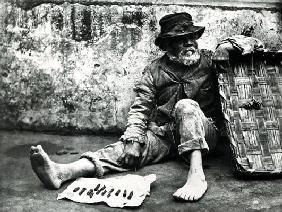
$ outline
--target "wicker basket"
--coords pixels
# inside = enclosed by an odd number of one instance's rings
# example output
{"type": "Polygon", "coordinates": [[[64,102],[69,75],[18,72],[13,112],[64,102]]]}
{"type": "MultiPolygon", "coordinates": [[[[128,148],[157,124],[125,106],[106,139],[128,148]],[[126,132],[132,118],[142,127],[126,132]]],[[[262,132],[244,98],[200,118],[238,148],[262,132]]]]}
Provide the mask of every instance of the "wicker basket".
{"type": "Polygon", "coordinates": [[[219,86],[221,97],[222,108],[226,119],[226,127],[231,146],[233,159],[236,173],[246,175],[273,175],[282,174],[282,146],[281,142],[282,134],[282,52],[266,52],[264,51],[245,56],[235,54],[230,56],[228,71],[219,73],[219,86]]]}

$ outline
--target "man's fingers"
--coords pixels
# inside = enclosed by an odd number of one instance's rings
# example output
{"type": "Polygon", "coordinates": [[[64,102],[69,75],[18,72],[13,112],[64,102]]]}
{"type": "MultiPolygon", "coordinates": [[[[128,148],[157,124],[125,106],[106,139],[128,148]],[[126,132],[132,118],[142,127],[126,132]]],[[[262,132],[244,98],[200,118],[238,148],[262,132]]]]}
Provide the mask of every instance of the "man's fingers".
{"type": "Polygon", "coordinates": [[[136,162],[136,158],[132,157],[130,157],[128,161],[128,167],[133,168],[135,167],[136,162]]]}
{"type": "Polygon", "coordinates": [[[118,163],[124,166],[124,167],[131,168],[135,168],[139,167],[141,153],[140,152],[140,146],[137,145],[133,146],[133,143],[128,143],[127,145],[126,143],[124,150],[123,149],[123,153],[118,159],[118,163]]]}
{"type": "Polygon", "coordinates": [[[132,156],[128,156],[127,165],[129,168],[135,167],[134,166],[135,162],[135,158],[132,156]]]}
{"type": "Polygon", "coordinates": [[[142,165],[141,164],[142,159],[141,155],[137,157],[136,160],[136,166],[134,167],[138,168],[142,165]]]}
{"type": "Polygon", "coordinates": [[[118,163],[123,164],[124,162],[125,157],[125,153],[123,153],[117,160],[118,163]]]}
{"type": "Polygon", "coordinates": [[[131,168],[135,168],[137,167],[139,163],[139,159],[131,155],[125,155],[122,161],[121,161],[124,167],[131,168]]]}
{"type": "Polygon", "coordinates": [[[135,168],[135,169],[140,167],[141,157],[131,157],[129,164],[131,167],[131,168],[135,168]]]}
{"type": "Polygon", "coordinates": [[[124,166],[129,167],[128,162],[129,164],[129,157],[126,155],[124,158],[124,166]]]}

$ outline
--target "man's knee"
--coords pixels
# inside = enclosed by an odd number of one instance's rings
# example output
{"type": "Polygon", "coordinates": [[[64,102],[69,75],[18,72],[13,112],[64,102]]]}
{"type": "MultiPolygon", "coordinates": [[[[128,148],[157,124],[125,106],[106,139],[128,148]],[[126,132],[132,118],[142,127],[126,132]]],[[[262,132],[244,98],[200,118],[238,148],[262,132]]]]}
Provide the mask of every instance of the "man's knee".
{"type": "Polygon", "coordinates": [[[176,115],[179,114],[184,114],[182,113],[188,114],[193,113],[191,114],[195,113],[200,110],[199,104],[195,101],[191,99],[184,99],[180,100],[176,103],[175,108],[176,115]]]}

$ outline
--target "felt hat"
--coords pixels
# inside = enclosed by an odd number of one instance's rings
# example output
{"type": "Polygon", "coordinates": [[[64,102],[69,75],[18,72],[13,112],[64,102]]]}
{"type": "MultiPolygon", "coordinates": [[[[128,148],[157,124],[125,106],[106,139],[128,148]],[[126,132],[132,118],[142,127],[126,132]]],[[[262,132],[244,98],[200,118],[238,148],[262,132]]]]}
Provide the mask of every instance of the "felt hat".
{"type": "Polygon", "coordinates": [[[161,18],[159,22],[160,28],[161,26],[161,31],[155,40],[155,45],[159,46],[162,40],[181,36],[191,36],[195,39],[199,39],[202,35],[205,29],[205,27],[200,26],[196,26],[193,24],[192,17],[189,13],[184,12],[182,13],[176,13],[167,15],[161,18]]]}

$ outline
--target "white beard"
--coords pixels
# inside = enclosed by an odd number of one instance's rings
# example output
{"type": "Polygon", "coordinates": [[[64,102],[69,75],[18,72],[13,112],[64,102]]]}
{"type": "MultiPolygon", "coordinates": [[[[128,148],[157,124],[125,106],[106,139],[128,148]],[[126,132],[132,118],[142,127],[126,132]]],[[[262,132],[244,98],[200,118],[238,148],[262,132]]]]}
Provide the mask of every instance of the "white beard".
{"type": "Polygon", "coordinates": [[[167,54],[170,60],[173,60],[171,61],[176,62],[184,65],[189,66],[196,64],[200,59],[200,54],[198,49],[193,48],[192,50],[186,49],[181,50],[177,56],[175,56],[167,52],[167,54]]]}

